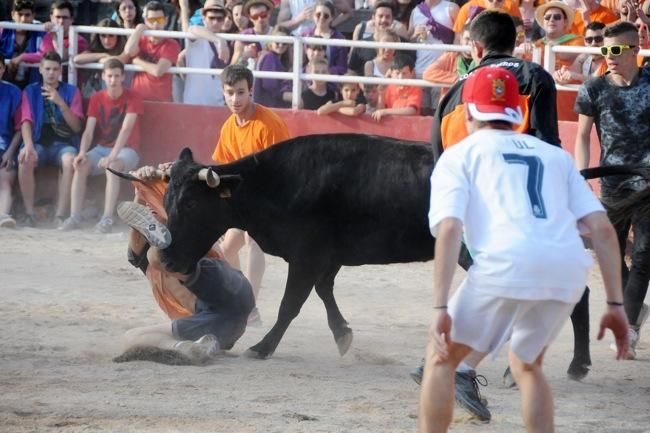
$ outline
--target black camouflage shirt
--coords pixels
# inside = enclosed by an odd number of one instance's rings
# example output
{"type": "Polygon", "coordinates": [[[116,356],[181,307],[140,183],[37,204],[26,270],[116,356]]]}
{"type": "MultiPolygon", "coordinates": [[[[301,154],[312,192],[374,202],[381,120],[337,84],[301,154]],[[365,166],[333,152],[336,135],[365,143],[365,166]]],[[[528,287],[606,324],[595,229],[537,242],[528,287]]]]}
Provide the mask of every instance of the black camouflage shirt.
{"type": "MultiPolygon", "coordinates": [[[[575,112],[594,118],[601,149],[600,164],[605,165],[650,163],[650,68],[640,68],[638,78],[632,85],[623,87],[614,85],[609,82],[607,75],[587,81],[580,87],[575,104],[575,112]]],[[[609,188],[621,187],[625,189],[641,190],[646,187],[646,182],[641,181],[639,177],[608,177],[602,179],[603,186],[609,188]]]]}

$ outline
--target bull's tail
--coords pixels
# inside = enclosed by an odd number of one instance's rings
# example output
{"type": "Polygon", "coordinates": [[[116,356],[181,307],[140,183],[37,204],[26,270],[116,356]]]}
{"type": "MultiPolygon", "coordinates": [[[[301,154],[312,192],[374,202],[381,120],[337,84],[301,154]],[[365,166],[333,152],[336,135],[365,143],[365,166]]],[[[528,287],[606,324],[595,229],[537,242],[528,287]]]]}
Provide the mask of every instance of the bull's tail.
{"type": "Polygon", "coordinates": [[[591,179],[609,176],[621,175],[640,176],[646,179],[650,179],[650,168],[647,164],[641,165],[629,165],[624,165],[602,166],[584,169],[580,171],[580,172],[585,179],[591,179]]]}

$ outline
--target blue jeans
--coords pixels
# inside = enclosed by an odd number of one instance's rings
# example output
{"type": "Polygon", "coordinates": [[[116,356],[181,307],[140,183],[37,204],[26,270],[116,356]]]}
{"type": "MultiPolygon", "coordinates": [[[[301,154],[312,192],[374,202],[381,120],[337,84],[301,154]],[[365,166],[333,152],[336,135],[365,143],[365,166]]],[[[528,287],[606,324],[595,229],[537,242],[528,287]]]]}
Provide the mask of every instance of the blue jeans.
{"type": "Polygon", "coordinates": [[[52,165],[58,167],[62,167],[62,156],[66,153],[71,153],[75,154],[79,151],[77,148],[65,142],[54,142],[49,145],[44,145],[37,143],[34,144],[35,151],[38,155],[38,167],[42,167],[45,165],[52,165]]]}

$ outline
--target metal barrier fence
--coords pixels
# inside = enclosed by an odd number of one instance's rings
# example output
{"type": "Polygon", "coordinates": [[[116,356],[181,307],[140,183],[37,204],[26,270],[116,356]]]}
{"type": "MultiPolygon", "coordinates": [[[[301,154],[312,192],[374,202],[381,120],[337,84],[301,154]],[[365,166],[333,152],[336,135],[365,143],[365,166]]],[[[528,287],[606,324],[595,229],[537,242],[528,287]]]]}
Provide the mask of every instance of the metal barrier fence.
{"type": "MultiPolygon", "coordinates": [[[[327,74],[310,74],[302,72],[304,49],[304,44],[313,45],[338,46],[362,48],[390,48],[398,50],[421,50],[451,52],[470,52],[470,47],[457,45],[410,43],[386,43],[340,39],[330,39],[309,37],[225,34],[217,34],[223,39],[229,41],[258,42],[281,42],[293,45],[293,63],[291,72],[253,71],[253,77],[292,80],[292,108],[298,109],[302,80],[320,80],[339,83],[350,82],[373,84],[397,84],[424,87],[449,87],[449,84],[433,83],[419,79],[394,79],[374,77],[333,75],[327,74]]],[[[77,38],[78,33],[99,34],[111,34],[129,36],[134,30],[128,29],[88,26],[71,26],[69,32],[69,59],[73,58],[78,53],[77,38]]],[[[555,69],[555,53],[581,53],[598,54],[600,49],[575,46],[548,46],[544,47],[543,68],[552,73],[555,69]]],[[[170,74],[202,74],[211,75],[220,74],[223,69],[211,69],[173,66],[166,72],[170,74]]],[[[77,69],[102,69],[102,63],[93,63],[78,65],[70,60],[68,71],[68,83],[77,84],[77,69]]],[[[146,30],[143,35],[166,38],[184,39],[195,38],[192,34],[184,32],[146,30]]],[[[18,24],[11,22],[0,22],[0,28],[32,30],[44,30],[43,24],[18,24]]],[[[60,53],[63,54],[63,28],[57,28],[57,43],[60,53]]],[[[541,63],[542,49],[535,47],[531,56],[534,62],[541,63]]],[[[577,91],[579,85],[555,85],[560,90],[577,91]]],[[[141,67],[127,64],[125,69],[131,71],[144,71],[141,67]]],[[[641,50],[639,54],[643,56],[650,56],[650,50],[641,50]]]]}

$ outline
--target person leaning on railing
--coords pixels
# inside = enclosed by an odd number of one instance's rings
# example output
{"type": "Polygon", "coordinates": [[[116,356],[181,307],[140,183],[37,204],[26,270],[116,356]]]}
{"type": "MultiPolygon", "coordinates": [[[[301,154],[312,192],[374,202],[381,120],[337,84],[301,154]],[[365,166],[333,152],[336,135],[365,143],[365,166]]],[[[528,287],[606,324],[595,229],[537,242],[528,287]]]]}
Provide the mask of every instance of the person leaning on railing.
{"type": "MultiPolygon", "coordinates": [[[[307,37],[319,37],[325,39],[345,39],[344,35],[334,27],[335,8],[333,3],[328,0],[317,0],[314,7],[313,17],[314,25],[307,30],[302,32],[300,36],[307,37]]],[[[327,46],[321,46],[325,51],[328,61],[330,74],[342,75],[346,73],[349,51],[349,47],[327,46]]]]}

